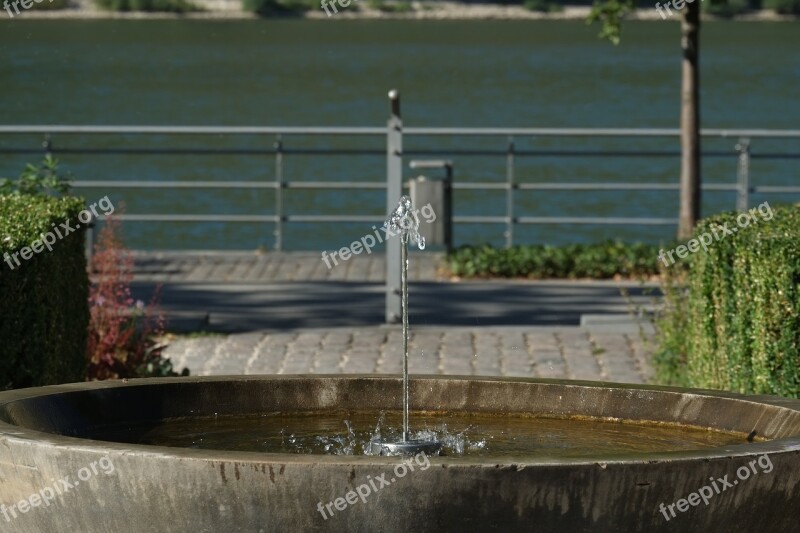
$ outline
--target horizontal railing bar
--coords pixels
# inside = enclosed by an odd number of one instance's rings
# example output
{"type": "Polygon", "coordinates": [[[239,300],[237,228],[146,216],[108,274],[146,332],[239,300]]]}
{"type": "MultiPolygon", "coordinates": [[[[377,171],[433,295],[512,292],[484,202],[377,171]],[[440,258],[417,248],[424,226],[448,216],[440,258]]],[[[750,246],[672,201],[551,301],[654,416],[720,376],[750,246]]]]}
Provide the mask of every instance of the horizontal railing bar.
{"type": "Polygon", "coordinates": [[[751,149],[750,156],[753,159],[796,159],[800,158],[800,153],[765,153],[753,152],[751,149]]]}
{"type": "MultiPolygon", "coordinates": [[[[681,132],[676,128],[454,128],[408,127],[403,130],[404,134],[410,135],[453,136],[457,135],[470,136],[540,136],[544,137],[553,136],[557,137],[586,136],[627,137],[647,136],[654,137],[679,137],[681,132]]],[[[800,130],[735,129],[705,128],[700,131],[701,135],[707,137],[762,137],[785,138],[800,138],[800,130]]]]}
{"type": "Polygon", "coordinates": [[[285,188],[296,189],[386,189],[386,183],[345,181],[341,182],[313,182],[289,181],[285,183],[285,188]]]}
{"type": "MultiPolygon", "coordinates": [[[[47,151],[53,154],[76,155],[144,155],[162,156],[175,155],[197,155],[201,156],[234,155],[275,156],[278,152],[287,155],[318,155],[339,156],[364,155],[385,156],[385,150],[371,149],[288,149],[284,148],[280,152],[273,149],[169,149],[129,148],[119,149],[115,148],[103,149],[92,148],[80,149],[51,147],[47,151]]],[[[0,154],[18,154],[43,153],[44,149],[13,148],[7,149],[0,148],[0,154]]]]}
{"type": "MultiPolygon", "coordinates": [[[[647,225],[674,225],[678,223],[678,219],[664,218],[652,218],[644,217],[640,218],[630,217],[610,217],[606,218],[600,217],[515,217],[514,222],[518,224],[584,224],[607,225],[642,224],[647,225]]],[[[500,223],[505,224],[509,222],[508,217],[500,216],[453,216],[453,222],[464,223],[500,223]]]]}
{"type": "MultiPolygon", "coordinates": [[[[209,156],[232,155],[275,156],[278,152],[285,155],[368,156],[385,156],[385,150],[377,149],[301,149],[283,148],[280,152],[273,149],[178,149],[120,148],[98,149],[64,148],[52,147],[47,150],[52,154],[75,155],[147,155],[160,156],[183,155],[209,156]]],[[[680,157],[680,151],[631,151],[563,150],[514,150],[515,157],[627,157],[632,158],[643,157],[680,157]]],[[[404,155],[409,156],[454,155],[469,157],[506,156],[509,152],[505,150],[433,149],[431,150],[407,150],[404,155]]],[[[750,152],[753,159],[793,159],[800,158],[800,154],[777,154],[773,153],[761,155],[750,152]]],[[[0,154],[41,154],[45,149],[17,148],[0,149],[0,154]]],[[[701,157],[739,157],[735,151],[707,151],[701,153],[701,157]]]]}
{"type": "Polygon", "coordinates": [[[0,133],[85,134],[125,134],[206,135],[256,135],[260,134],[279,135],[386,135],[386,127],[297,127],[245,126],[105,126],[61,125],[0,125],[0,133]]]}
{"type": "MultiPolygon", "coordinates": [[[[386,127],[285,127],[263,126],[129,126],[45,125],[0,125],[0,133],[83,134],[174,134],[197,135],[251,135],[256,134],[289,135],[386,135],[386,127]]],[[[447,127],[408,127],[403,130],[406,135],[457,136],[558,136],[564,137],[581,136],[628,137],[642,136],[657,137],[680,137],[680,129],[676,128],[469,128],[447,127]]],[[[800,138],[800,130],[738,129],[705,128],[699,132],[704,137],[800,138]]]]}
{"type": "Polygon", "coordinates": [[[284,215],[283,220],[291,222],[362,222],[381,226],[385,218],[385,215],[376,215],[372,216],[368,215],[284,215]]]}
{"type": "MultiPolygon", "coordinates": [[[[173,155],[273,155],[277,152],[272,149],[216,149],[212,148],[206,149],[197,148],[177,149],[142,148],[69,148],[50,147],[46,150],[53,154],[78,155],[152,155],[156,156],[173,155]]],[[[0,149],[0,153],[42,153],[45,149],[41,148],[37,150],[23,149],[0,149]]]]}
{"type": "MultiPolygon", "coordinates": [[[[635,183],[626,183],[514,183],[513,188],[524,190],[679,190],[679,184],[635,183]]],[[[498,189],[504,190],[512,186],[507,183],[496,183],[484,182],[462,183],[455,182],[451,185],[455,189],[472,189],[485,190],[498,189]]],[[[738,186],[734,184],[702,184],[702,190],[728,190],[733,191],[738,190],[738,186]]]]}
{"type": "MultiPolygon", "coordinates": [[[[220,188],[260,188],[264,189],[277,188],[281,185],[274,181],[257,182],[253,181],[161,181],[145,180],[118,181],[100,180],[96,181],[86,180],[72,182],[72,187],[81,188],[172,188],[195,189],[220,188]]],[[[284,182],[284,188],[299,189],[385,189],[385,183],[347,181],[349,182],[284,182]]]]}
{"type": "MultiPolygon", "coordinates": [[[[164,181],[142,180],[119,181],[101,180],[81,180],[71,183],[74,188],[171,188],[194,189],[220,188],[243,189],[253,188],[268,189],[278,188],[280,184],[274,181],[164,181]]],[[[679,184],[631,183],[516,183],[512,187],[522,190],[679,190],[679,184]]],[[[318,182],[288,181],[283,183],[283,187],[289,189],[386,189],[385,183],[348,181],[338,182],[318,182]]],[[[506,190],[511,186],[507,183],[469,182],[456,182],[452,184],[453,189],[472,190],[506,190]]],[[[750,189],[754,192],[800,192],[800,187],[761,187],[750,189]]],[[[709,190],[735,191],[739,188],[734,184],[703,184],[702,189],[709,190]]]]}
{"type": "Polygon", "coordinates": [[[84,180],[72,182],[72,186],[78,188],[174,188],[196,189],[217,188],[245,189],[254,188],[276,188],[280,185],[273,181],[260,182],[248,181],[154,181],[139,181],[135,180],[127,181],[118,181],[100,180],[96,181],[84,180]]]}
{"type": "MultiPolygon", "coordinates": [[[[279,217],[275,215],[226,215],[164,214],[129,214],[125,214],[113,215],[114,218],[122,221],[147,222],[253,222],[277,222],[279,217]]],[[[100,220],[105,220],[109,217],[103,215],[96,217],[100,220]]]]}
{"type": "MultiPolygon", "coordinates": [[[[280,220],[292,222],[363,222],[377,225],[382,223],[383,215],[376,215],[372,216],[366,215],[361,216],[357,215],[285,215],[281,217],[274,215],[222,215],[172,214],[120,214],[113,217],[122,221],[149,222],[239,222],[245,223],[260,222],[269,222],[274,223],[280,220]]],[[[98,220],[106,220],[109,216],[99,215],[98,220]]]]}
{"type": "Polygon", "coordinates": [[[636,183],[599,183],[595,184],[587,183],[518,183],[515,187],[521,190],[629,190],[633,189],[638,190],[679,190],[679,184],[636,183]]]}
{"type": "Polygon", "coordinates": [[[454,223],[501,223],[505,224],[509,222],[509,218],[505,216],[453,216],[452,219],[454,223]]]}
{"type": "Polygon", "coordinates": [[[800,187],[794,186],[759,186],[757,187],[751,187],[750,190],[753,193],[800,193],[800,187]]]}
{"type": "MultiPolygon", "coordinates": [[[[242,223],[253,222],[277,222],[280,217],[273,215],[216,215],[122,214],[113,217],[123,221],[150,222],[238,222],[242,223]]],[[[678,223],[677,219],[658,218],[580,217],[516,217],[513,222],[520,224],[585,224],[608,225],[633,224],[658,225],[673,225],[678,223]]],[[[294,222],[362,222],[378,226],[382,218],[379,214],[374,216],[336,215],[289,215],[281,218],[285,221],[294,222]]],[[[453,216],[453,222],[464,223],[508,223],[508,217],[500,216],[453,216]]],[[[105,220],[109,217],[101,215],[98,219],[105,220]]]]}
{"type": "Polygon", "coordinates": [[[527,217],[516,217],[515,222],[521,224],[586,224],[609,225],[643,224],[646,225],[673,225],[678,223],[678,219],[664,218],[653,218],[645,217],[641,218],[627,217],[527,217]]]}

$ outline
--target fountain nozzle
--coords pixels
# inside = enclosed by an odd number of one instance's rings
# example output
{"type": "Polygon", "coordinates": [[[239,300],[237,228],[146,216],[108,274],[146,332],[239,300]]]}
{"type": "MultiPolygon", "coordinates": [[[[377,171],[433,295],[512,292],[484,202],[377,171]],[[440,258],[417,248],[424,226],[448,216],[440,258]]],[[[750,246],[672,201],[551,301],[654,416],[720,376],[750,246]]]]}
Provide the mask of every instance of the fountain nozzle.
{"type": "Polygon", "coordinates": [[[405,440],[398,442],[393,442],[373,441],[369,444],[373,455],[389,456],[404,455],[415,455],[422,453],[431,456],[441,455],[442,445],[440,441],[436,440],[405,440]]]}

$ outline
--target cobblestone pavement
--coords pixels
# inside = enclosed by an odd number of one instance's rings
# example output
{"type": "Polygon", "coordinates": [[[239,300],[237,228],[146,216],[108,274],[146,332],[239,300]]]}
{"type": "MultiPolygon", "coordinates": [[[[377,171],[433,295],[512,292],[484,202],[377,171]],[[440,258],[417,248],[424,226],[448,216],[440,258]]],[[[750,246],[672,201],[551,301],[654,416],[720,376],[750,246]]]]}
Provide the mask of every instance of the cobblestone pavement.
{"type": "MultiPolygon", "coordinates": [[[[410,338],[410,372],[420,374],[507,376],[573,379],[634,383],[647,383],[653,374],[649,361],[652,333],[634,326],[626,329],[570,327],[483,327],[414,328],[410,338]]],[[[397,327],[374,326],[324,329],[305,329],[281,332],[261,332],[176,338],[164,352],[178,369],[188,367],[193,375],[378,373],[400,373],[402,368],[402,333],[397,327]]]]}

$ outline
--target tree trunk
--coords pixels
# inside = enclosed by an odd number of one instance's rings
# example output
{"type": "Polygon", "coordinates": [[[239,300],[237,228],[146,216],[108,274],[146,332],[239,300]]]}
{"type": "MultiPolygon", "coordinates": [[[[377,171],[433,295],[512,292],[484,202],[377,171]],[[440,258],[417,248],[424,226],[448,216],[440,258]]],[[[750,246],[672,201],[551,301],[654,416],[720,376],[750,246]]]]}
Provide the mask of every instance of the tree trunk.
{"type": "Polygon", "coordinates": [[[682,55],[681,122],[681,165],[680,188],[680,213],[678,239],[688,239],[700,215],[701,192],[700,187],[700,138],[699,99],[699,54],[700,0],[695,0],[691,3],[687,3],[683,15],[681,24],[682,38],[682,55]]]}

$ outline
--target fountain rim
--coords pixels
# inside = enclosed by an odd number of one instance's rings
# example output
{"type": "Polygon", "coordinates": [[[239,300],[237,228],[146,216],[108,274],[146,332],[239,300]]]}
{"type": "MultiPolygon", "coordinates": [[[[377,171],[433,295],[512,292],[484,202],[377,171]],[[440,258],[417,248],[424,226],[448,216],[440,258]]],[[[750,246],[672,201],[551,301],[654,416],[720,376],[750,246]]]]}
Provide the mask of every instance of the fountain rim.
{"type": "MultiPolygon", "coordinates": [[[[144,378],[73,383],[11,390],[0,392],[0,442],[13,441],[17,444],[24,442],[56,449],[137,453],[165,458],[178,458],[253,464],[325,464],[330,465],[353,464],[395,465],[399,459],[395,456],[335,455],[209,450],[123,443],[67,436],[13,424],[3,419],[6,406],[15,402],[67,393],[76,393],[110,389],[190,383],[205,383],[239,381],[274,381],[336,379],[343,380],[402,381],[401,374],[288,374],[278,375],[193,376],[170,378],[144,378]]],[[[800,449],[800,433],[794,435],[765,441],[686,451],[647,453],[630,453],[623,456],[597,456],[577,458],[558,458],[516,459],[512,456],[485,456],[434,457],[435,462],[444,466],[541,467],[570,467],[582,465],[628,465],[691,461],[738,457],[754,457],[769,453],[797,453],[800,449]]],[[[411,375],[413,380],[468,381],[503,383],[534,383],[580,388],[598,388],[643,391],[715,398],[767,406],[800,414],[800,400],[767,395],[747,395],[726,391],[612,382],[539,378],[456,375],[420,375],[411,375]]]]}

